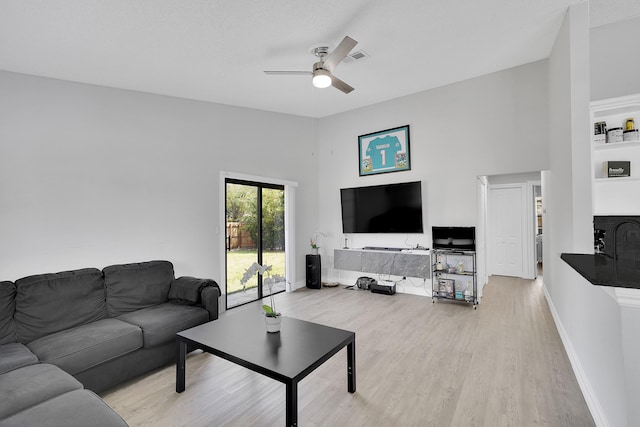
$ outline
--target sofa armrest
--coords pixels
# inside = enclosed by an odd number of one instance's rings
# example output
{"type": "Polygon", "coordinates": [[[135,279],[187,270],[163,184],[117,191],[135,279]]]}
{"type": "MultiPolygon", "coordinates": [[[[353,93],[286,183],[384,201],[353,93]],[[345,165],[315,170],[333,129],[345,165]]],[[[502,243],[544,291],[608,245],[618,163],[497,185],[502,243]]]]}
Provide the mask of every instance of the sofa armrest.
{"type": "Polygon", "coordinates": [[[218,318],[218,299],[221,294],[219,286],[214,280],[184,276],[175,279],[172,281],[168,296],[169,301],[181,304],[186,304],[198,306],[205,308],[209,313],[209,320],[214,320],[218,318]]]}
{"type": "Polygon", "coordinates": [[[209,313],[209,320],[212,321],[218,319],[219,312],[218,301],[221,294],[219,287],[216,282],[216,286],[211,286],[203,288],[201,292],[202,305],[209,313]]]}

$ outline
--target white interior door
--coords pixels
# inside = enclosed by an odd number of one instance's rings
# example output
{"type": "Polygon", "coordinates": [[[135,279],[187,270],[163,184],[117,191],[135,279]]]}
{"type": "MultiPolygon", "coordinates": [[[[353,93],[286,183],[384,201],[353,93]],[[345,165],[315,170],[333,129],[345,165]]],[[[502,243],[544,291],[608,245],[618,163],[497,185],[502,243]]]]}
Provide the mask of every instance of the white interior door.
{"type": "Polygon", "coordinates": [[[524,257],[523,232],[525,213],[523,207],[523,197],[525,193],[524,185],[516,184],[512,185],[502,185],[490,186],[489,193],[489,202],[490,248],[491,270],[492,274],[519,277],[523,277],[523,261],[524,257]]]}

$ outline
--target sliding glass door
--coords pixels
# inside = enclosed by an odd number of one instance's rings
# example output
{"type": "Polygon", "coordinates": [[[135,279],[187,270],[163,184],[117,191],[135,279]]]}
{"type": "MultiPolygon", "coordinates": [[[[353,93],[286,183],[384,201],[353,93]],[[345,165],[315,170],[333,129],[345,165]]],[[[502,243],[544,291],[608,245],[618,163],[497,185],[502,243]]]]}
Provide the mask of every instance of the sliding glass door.
{"type": "MultiPolygon", "coordinates": [[[[268,295],[269,290],[263,287],[261,276],[257,275],[244,284],[240,283],[245,270],[255,262],[262,265],[271,265],[273,274],[285,276],[285,233],[284,210],[284,186],[226,178],[225,184],[226,238],[226,305],[227,309],[258,300],[268,295]]],[[[273,293],[285,291],[285,282],[274,284],[273,293]]]]}

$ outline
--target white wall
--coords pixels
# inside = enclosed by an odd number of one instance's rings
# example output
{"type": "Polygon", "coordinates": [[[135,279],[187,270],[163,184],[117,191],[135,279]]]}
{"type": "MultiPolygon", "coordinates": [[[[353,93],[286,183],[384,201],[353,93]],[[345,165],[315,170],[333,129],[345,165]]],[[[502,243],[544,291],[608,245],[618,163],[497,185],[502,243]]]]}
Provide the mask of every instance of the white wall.
{"type": "Polygon", "coordinates": [[[640,392],[640,368],[638,363],[640,356],[640,309],[637,307],[621,307],[621,322],[622,328],[621,332],[623,339],[623,357],[625,369],[626,390],[628,406],[628,413],[627,417],[629,426],[636,426],[640,424],[640,392]]]}
{"type": "Polygon", "coordinates": [[[638,43],[640,39],[640,16],[632,19],[594,28],[590,32],[591,38],[590,51],[591,87],[591,100],[597,100],[640,93],[640,80],[638,73],[640,66],[640,51],[638,43]]]}
{"type": "MultiPolygon", "coordinates": [[[[344,244],[341,231],[340,202],[339,188],[421,180],[423,187],[423,202],[425,233],[421,235],[349,235],[350,247],[360,247],[368,245],[400,246],[420,244],[427,247],[431,247],[431,225],[448,226],[477,225],[477,193],[476,182],[478,176],[541,170],[549,167],[546,61],[541,61],[523,66],[404,97],[320,120],[318,137],[320,158],[319,192],[322,211],[319,228],[331,234],[323,248],[323,273],[349,284],[358,274],[332,271],[332,250],[344,244]],[[411,170],[363,177],[358,176],[358,135],[399,126],[410,124],[411,170]]],[[[407,285],[403,291],[425,294],[416,281],[415,286],[407,285]]]]}
{"type": "MultiPolygon", "coordinates": [[[[640,93],[640,57],[638,53],[638,40],[640,40],[640,16],[636,18],[591,29],[591,100],[598,100],[640,93]]],[[[615,348],[621,355],[616,354],[612,360],[620,360],[621,364],[616,371],[614,395],[618,395],[623,381],[626,394],[626,414],[627,426],[640,425],[640,363],[638,363],[640,355],[640,309],[636,306],[619,306],[617,302],[612,302],[608,292],[606,306],[611,311],[610,318],[614,328],[610,331],[616,341],[604,345],[620,344],[615,348]],[[622,370],[621,375],[616,372],[622,370]]],[[[601,391],[603,395],[611,394],[611,389],[605,389],[601,391]]],[[[631,213],[636,215],[640,214],[636,211],[631,213]]]]}
{"type": "Polygon", "coordinates": [[[619,306],[601,288],[590,284],[559,258],[562,252],[592,253],[592,228],[590,172],[589,99],[589,66],[588,2],[570,8],[549,58],[550,171],[543,173],[543,190],[546,212],[544,219],[544,282],[550,307],[588,404],[598,425],[627,426],[627,398],[625,390],[619,306]]]}
{"type": "MultiPolygon", "coordinates": [[[[0,71],[0,243],[0,280],[14,280],[27,275],[87,267],[102,267],[114,263],[167,259],[175,264],[176,274],[209,277],[220,281],[220,261],[224,244],[224,230],[219,230],[220,170],[296,181],[296,247],[306,247],[318,221],[317,160],[315,141],[316,120],[300,117],[34,77],[0,71]]],[[[304,252],[296,253],[297,281],[304,280],[304,252]]]]}

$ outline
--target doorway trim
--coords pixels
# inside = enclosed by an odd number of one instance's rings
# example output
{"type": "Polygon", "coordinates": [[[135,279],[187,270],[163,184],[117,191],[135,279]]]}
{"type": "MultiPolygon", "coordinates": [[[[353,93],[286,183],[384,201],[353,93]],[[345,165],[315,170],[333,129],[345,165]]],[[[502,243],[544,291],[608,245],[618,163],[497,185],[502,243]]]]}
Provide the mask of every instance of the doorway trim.
{"type": "MultiPolygon", "coordinates": [[[[247,181],[260,182],[264,183],[284,186],[285,210],[284,216],[285,228],[285,264],[286,292],[290,292],[292,288],[291,280],[296,277],[295,258],[294,260],[295,248],[295,239],[293,238],[295,227],[295,189],[298,185],[297,182],[279,179],[225,171],[220,171],[219,188],[219,223],[215,233],[218,235],[220,276],[226,278],[226,264],[225,260],[226,254],[226,213],[225,209],[226,203],[225,194],[226,178],[247,181]]],[[[226,307],[221,310],[226,310],[226,307]]]]}
{"type": "Polygon", "coordinates": [[[478,208],[477,213],[476,242],[477,266],[477,278],[478,282],[477,287],[479,300],[481,301],[484,287],[488,282],[487,251],[487,240],[488,214],[487,210],[488,202],[488,181],[487,176],[478,176],[476,184],[477,192],[477,204],[478,208]]]}
{"type": "MultiPolygon", "coordinates": [[[[525,208],[527,212],[526,242],[525,259],[527,261],[526,266],[524,269],[525,279],[535,279],[537,276],[537,269],[536,236],[537,232],[536,223],[537,218],[535,212],[536,208],[535,199],[535,187],[537,186],[541,187],[541,181],[526,181],[526,199],[525,208]]],[[[543,199],[544,201],[544,195],[542,195],[543,199]]]]}

